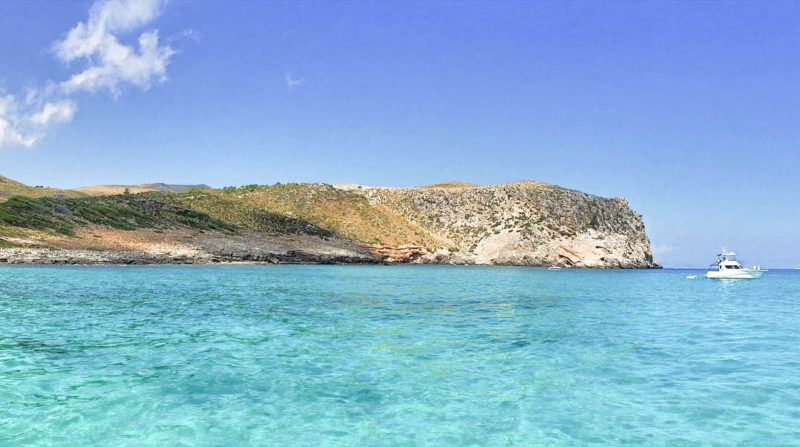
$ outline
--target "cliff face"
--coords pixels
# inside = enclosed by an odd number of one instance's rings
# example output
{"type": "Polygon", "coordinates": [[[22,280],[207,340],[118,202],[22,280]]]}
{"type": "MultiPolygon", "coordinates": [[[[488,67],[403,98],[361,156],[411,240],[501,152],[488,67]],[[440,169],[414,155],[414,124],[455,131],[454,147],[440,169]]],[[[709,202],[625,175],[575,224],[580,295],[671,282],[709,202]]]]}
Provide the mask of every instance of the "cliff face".
{"type": "Polygon", "coordinates": [[[444,243],[437,247],[427,247],[430,251],[415,258],[416,262],[444,262],[490,264],[541,265],[612,268],[647,268],[656,267],[641,217],[632,210],[623,198],[608,199],[533,181],[495,186],[448,185],[418,188],[383,188],[348,186],[342,188],[364,196],[374,206],[382,205],[441,238],[444,243]]]}

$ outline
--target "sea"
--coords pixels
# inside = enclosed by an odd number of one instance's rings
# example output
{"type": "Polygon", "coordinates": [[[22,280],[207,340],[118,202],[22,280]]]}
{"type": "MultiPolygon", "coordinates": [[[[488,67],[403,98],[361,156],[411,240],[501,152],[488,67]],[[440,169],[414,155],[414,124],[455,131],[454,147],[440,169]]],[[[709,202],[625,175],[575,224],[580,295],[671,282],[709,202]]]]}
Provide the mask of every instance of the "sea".
{"type": "Polygon", "coordinates": [[[686,279],[694,270],[597,270],[483,266],[224,265],[216,266],[0,266],[0,445],[87,446],[500,446],[664,445],[677,446],[800,446],[800,270],[771,270],[758,280],[686,279]]]}

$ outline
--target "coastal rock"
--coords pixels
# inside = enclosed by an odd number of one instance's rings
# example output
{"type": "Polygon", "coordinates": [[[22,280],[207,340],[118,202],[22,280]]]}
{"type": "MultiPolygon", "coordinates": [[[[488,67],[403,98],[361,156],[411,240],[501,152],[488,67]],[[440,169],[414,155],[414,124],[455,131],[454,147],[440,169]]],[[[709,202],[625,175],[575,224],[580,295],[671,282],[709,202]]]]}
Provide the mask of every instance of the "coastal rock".
{"type": "Polygon", "coordinates": [[[383,262],[392,263],[411,263],[422,259],[428,253],[424,247],[417,245],[404,245],[394,246],[375,244],[360,244],[359,246],[370,252],[376,257],[383,262]]]}
{"type": "Polygon", "coordinates": [[[454,184],[409,188],[384,188],[347,185],[342,188],[365,197],[374,206],[384,206],[441,239],[443,243],[414,251],[413,258],[399,247],[374,247],[370,250],[395,262],[436,262],[583,267],[602,268],[657,268],[641,217],[635,213],[623,198],[608,199],[537,182],[522,182],[496,186],[478,186],[454,184]]]}

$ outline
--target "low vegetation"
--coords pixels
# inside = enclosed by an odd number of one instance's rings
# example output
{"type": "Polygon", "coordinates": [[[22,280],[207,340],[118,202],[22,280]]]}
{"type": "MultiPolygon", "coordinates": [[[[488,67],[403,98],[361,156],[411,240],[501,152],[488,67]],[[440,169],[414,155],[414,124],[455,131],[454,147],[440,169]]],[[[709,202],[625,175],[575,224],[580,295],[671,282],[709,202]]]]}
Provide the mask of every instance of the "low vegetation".
{"type": "Polygon", "coordinates": [[[50,197],[54,196],[67,197],[81,197],[85,195],[80,192],[72,190],[65,190],[40,186],[28,186],[2,176],[0,176],[0,202],[3,202],[9,198],[16,195],[22,195],[28,197],[50,197]]]}
{"type": "Polygon", "coordinates": [[[167,194],[159,193],[146,193],[137,195],[129,194],[101,197],[66,198],[13,196],[0,205],[0,225],[52,231],[63,234],[71,235],[76,227],[91,224],[111,227],[116,229],[129,230],[144,228],[166,229],[171,228],[187,228],[201,230],[235,231],[235,226],[212,217],[204,213],[185,207],[167,194]]]}
{"type": "Polygon", "coordinates": [[[303,220],[257,207],[249,200],[234,194],[210,190],[193,190],[175,197],[178,202],[190,208],[239,227],[261,232],[276,234],[308,234],[323,237],[331,236],[332,232],[303,220]]]}
{"type": "Polygon", "coordinates": [[[292,221],[302,222],[322,231],[332,233],[357,242],[397,246],[405,244],[418,245],[434,248],[442,245],[441,239],[426,229],[410,222],[403,216],[382,205],[373,206],[362,194],[338,189],[326,184],[278,184],[269,186],[250,185],[213,191],[193,191],[183,194],[184,202],[189,206],[226,221],[235,222],[239,225],[259,230],[253,223],[264,217],[256,212],[268,214],[270,225],[279,215],[288,220],[280,220],[283,230],[293,228],[292,221]]]}

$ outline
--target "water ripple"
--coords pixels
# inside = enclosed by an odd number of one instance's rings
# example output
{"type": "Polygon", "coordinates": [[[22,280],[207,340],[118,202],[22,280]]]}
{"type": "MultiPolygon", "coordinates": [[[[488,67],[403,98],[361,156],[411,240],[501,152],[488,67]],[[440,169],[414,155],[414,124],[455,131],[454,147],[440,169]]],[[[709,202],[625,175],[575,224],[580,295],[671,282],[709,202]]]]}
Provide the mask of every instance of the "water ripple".
{"type": "Polygon", "coordinates": [[[686,271],[559,271],[510,267],[257,266],[159,267],[0,267],[0,445],[622,445],[800,445],[800,384],[796,379],[800,358],[800,273],[774,271],[753,282],[685,281],[686,271]]]}

